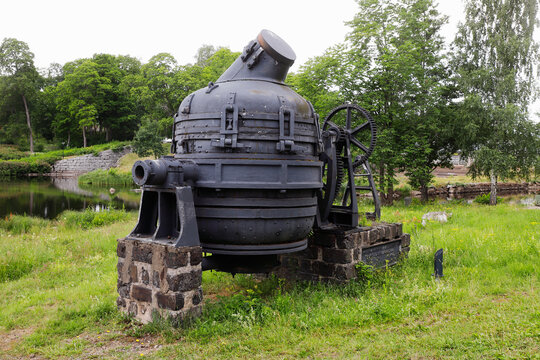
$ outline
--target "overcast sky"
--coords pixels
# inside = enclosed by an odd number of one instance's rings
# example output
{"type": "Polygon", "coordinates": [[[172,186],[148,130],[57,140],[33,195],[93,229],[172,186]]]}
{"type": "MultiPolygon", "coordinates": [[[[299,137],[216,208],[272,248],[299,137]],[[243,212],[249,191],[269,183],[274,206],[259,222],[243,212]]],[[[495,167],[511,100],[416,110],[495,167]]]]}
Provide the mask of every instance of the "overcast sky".
{"type": "MultiPolygon", "coordinates": [[[[356,12],[358,6],[354,0],[269,0],[265,1],[243,0],[155,0],[151,1],[133,0],[95,0],[89,1],[65,0],[0,0],[0,38],[13,37],[27,43],[34,54],[36,67],[45,68],[54,62],[62,64],[79,58],[90,57],[96,53],[106,53],[118,55],[131,55],[146,63],[153,55],[163,52],[171,53],[180,64],[192,63],[197,50],[203,44],[228,47],[234,51],[239,51],[263,29],[271,30],[288,42],[297,54],[297,60],[293,67],[293,71],[310,58],[322,54],[326,48],[343,41],[349,29],[344,22],[351,20],[356,12]]],[[[439,0],[439,11],[449,17],[449,23],[441,30],[448,43],[454,38],[458,22],[464,19],[464,6],[462,0],[439,0]]],[[[533,110],[540,111],[539,103],[533,110]]]]}
{"type": "MultiPolygon", "coordinates": [[[[13,37],[28,43],[35,56],[35,62],[38,67],[45,67],[54,62],[62,64],[78,58],[89,57],[96,53],[118,54],[135,56],[144,62],[157,53],[166,52],[173,54],[180,64],[193,62],[196,51],[203,44],[229,47],[232,51],[239,51],[264,28],[271,30],[287,41],[298,55],[294,70],[311,57],[322,54],[325,49],[342,41],[349,29],[344,23],[352,19],[358,8],[354,0],[317,1],[311,0],[272,0],[268,1],[238,0],[192,0],[188,1],[160,0],[149,1],[131,0],[95,0],[91,1],[63,0],[0,0],[0,38],[13,37]]],[[[452,38],[463,7],[460,0],[447,1],[440,4],[440,11],[450,16],[451,24],[444,29],[445,35],[452,38]]]]}

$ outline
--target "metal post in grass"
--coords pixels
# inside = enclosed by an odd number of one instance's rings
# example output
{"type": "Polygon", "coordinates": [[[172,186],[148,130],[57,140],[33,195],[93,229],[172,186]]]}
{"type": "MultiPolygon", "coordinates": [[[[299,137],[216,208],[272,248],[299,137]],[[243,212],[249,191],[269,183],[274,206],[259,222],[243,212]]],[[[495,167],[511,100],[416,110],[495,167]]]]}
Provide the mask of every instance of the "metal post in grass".
{"type": "Polygon", "coordinates": [[[443,250],[442,248],[438,250],[437,250],[434,256],[434,273],[432,274],[437,280],[443,277],[443,250]]]}

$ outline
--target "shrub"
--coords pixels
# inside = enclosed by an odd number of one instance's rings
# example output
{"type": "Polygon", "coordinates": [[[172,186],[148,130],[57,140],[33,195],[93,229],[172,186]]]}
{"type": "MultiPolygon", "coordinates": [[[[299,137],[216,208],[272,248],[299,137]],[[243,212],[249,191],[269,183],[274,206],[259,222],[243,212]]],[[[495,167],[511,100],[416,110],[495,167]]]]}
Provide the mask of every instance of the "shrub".
{"type": "Polygon", "coordinates": [[[403,184],[395,189],[395,192],[399,193],[401,196],[402,197],[406,197],[411,195],[411,193],[412,189],[410,185],[406,184],[403,184]]]}
{"type": "Polygon", "coordinates": [[[167,153],[162,144],[162,139],[156,130],[157,123],[148,120],[143,122],[136,134],[133,143],[134,150],[140,157],[144,157],[148,156],[152,154],[156,158],[167,153]]]}
{"type": "Polygon", "coordinates": [[[42,174],[47,173],[51,171],[51,166],[49,163],[42,161],[36,161],[32,162],[28,161],[0,161],[0,176],[8,176],[17,177],[22,176],[33,173],[42,174]]]}
{"type": "MultiPolygon", "coordinates": [[[[475,203],[487,205],[490,203],[490,194],[492,193],[485,193],[487,194],[483,194],[479,195],[473,200],[475,203]]],[[[497,203],[499,203],[503,201],[503,199],[499,197],[497,197],[497,203]]]]}
{"type": "Polygon", "coordinates": [[[16,146],[12,145],[1,145],[0,148],[0,160],[13,160],[20,159],[20,158],[28,156],[28,153],[19,150],[16,146]]]}

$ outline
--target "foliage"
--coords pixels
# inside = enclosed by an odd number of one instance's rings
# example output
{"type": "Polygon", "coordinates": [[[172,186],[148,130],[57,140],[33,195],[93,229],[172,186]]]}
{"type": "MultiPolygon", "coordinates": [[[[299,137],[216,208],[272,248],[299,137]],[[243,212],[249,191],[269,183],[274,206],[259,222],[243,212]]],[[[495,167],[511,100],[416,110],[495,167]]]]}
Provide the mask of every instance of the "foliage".
{"type": "Polygon", "coordinates": [[[159,157],[166,154],[166,150],[162,147],[162,139],[156,131],[156,124],[151,121],[144,121],[141,126],[137,132],[133,141],[133,147],[136,154],[141,157],[152,155],[157,159],[159,157]]]}
{"type": "Polygon", "coordinates": [[[390,203],[393,199],[396,171],[406,171],[412,186],[422,188],[427,197],[427,188],[432,180],[432,170],[437,166],[448,164],[452,153],[456,151],[455,134],[459,128],[452,104],[456,92],[450,87],[448,69],[444,66],[443,41],[439,30],[446,20],[437,10],[432,0],[363,0],[358,2],[359,10],[354,19],[347,24],[352,28],[345,43],[331,48],[323,55],[310,60],[301,68],[299,73],[290,76],[288,80],[292,86],[313,103],[316,110],[324,114],[341,102],[357,103],[371,112],[377,125],[377,145],[370,159],[383,199],[390,203]]]}
{"type": "Polygon", "coordinates": [[[79,176],[78,181],[79,185],[98,185],[103,186],[120,185],[127,186],[134,185],[131,172],[127,173],[121,172],[114,168],[108,170],[98,169],[79,176]]]}
{"type": "Polygon", "coordinates": [[[540,133],[537,125],[528,120],[527,106],[535,97],[535,80],[534,67],[537,62],[538,45],[533,38],[534,29],[537,24],[538,1],[534,0],[507,1],[503,0],[468,0],[466,7],[465,23],[461,24],[454,43],[453,65],[457,74],[457,82],[464,99],[460,105],[464,117],[469,124],[463,129],[467,132],[462,138],[461,145],[465,155],[470,155],[474,161],[471,172],[474,178],[479,175],[490,176],[493,196],[492,205],[496,203],[495,191],[498,178],[528,177],[539,160],[540,133]]]}
{"type": "MultiPolygon", "coordinates": [[[[477,196],[473,201],[476,203],[485,205],[490,204],[490,200],[491,194],[489,193],[485,194],[482,194],[477,196]]],[[[502,200],[502,198],[498,197],[497,196],[497,201],[499,204],[502,200]]]]}
{"type": "Polygon", "coordinates": [[[7,177],[19,177],[24,176],[30,174],[42,174],[47,173],[51,171],[51,165],[47,162],[41,160],[33,161],[28,161],[12,160],[10,161],[0,161],[0,176],[7,177]]]}
{"type": "Polygon", "coordinates": [[[34,55],[30,50],[27,44],[14,38],[5,38],[0,45],[0,126],[4,136],[15,135],[12,139],[16,139],[21,136],[16,132],[25,126],[20,125],[25,120],[28,133],[28,140],[30,152],[34,152],[34,138],[31,117],[31,112],[37,97],[38,97],[41,78],[36,69],[33,61],[34,55]]]}
{"type": "Polygon", "coordinates": [[[135,119],[132,114],[132,105],[126,95],[121,89],[120,85],[125,77],[138,72],[140,65],[136,59],[123,56],[117,57],[105,54],[97,54],[91,59],[83,59],[77,63],[67,63],[64,68],[65,78],[54,88],[55,102],[59,113],[55,120],[57,131],[67,131],[68,135],[78,129],[82,129],[83,147],[87,147],[87,129],[105,133],[105,141],[109,141],[114,137],[119,140],[124,136],[130,137],[129,129],[133,130],[135,119]]]}
{"type": "Polygon", "coordinates": [[[29,155],[25,152],[21,151],[15,146],[11,145],[0,145],[0,160],[9,160],[20,159],[20,158],[28,156],[29,155]]]}

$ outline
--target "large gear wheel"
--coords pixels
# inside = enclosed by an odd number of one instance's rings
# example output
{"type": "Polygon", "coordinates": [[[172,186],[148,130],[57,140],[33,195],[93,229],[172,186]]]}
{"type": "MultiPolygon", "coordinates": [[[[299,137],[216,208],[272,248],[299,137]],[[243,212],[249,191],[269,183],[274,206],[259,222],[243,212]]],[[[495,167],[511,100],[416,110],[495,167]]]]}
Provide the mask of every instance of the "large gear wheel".
{"type": "Polygon", "coordinates": [[[341,138],[346,137],[351,145],[352,143],[362,153],[356,157],[353,163],[353,167],[356,168],[367,160],[372,153],[376,143],[376,125],[372,117],[366,110],[355,104],[344,104],[333,109],[326,117],[322,129],[324,131],[330,127],[335,128],[340,128],[341,132],[341,138]],[[340,112],[346,110],[345,127],[338,126],[333,120],[340,112]],[[370,131],[369,141],[369,145],[364,144],[365,140],[360,139],[360,134],[367,131],[370,131]]]}

